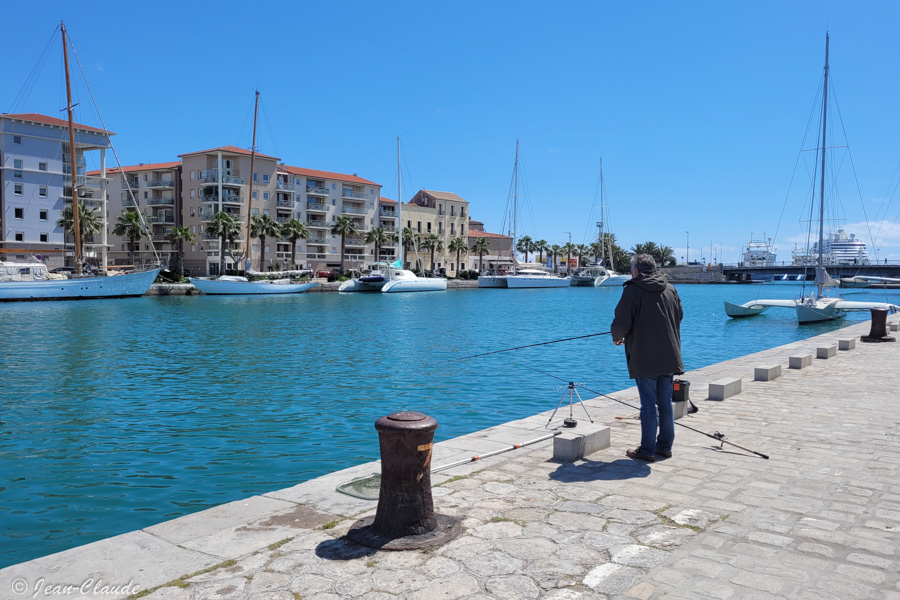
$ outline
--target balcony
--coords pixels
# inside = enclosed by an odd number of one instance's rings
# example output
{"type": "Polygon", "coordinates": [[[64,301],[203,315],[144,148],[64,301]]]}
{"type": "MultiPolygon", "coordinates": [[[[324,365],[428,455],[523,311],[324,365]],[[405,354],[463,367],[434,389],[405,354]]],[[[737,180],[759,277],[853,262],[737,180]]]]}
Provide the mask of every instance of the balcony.
{"type": "Polygon", "coordinates": [[[174,197],[161,197],[159,198],[150,198],[147,202],[148,206],[174,205],[175,201],[174,197]]]}
{"type": "Polygon", "coordinates": [[[130,208],[134,208],[138,206],[136,199],[130,197],[122,199],[121,203],[123,207],[130,208]]]}
{"type": "Polygon", "coordinates": [[[341,210],[342,214],[348,214],[365,215],[368,211],[364,208],[359,208],[351,206],[343,206],[341,210]]]}
{"type": "Polygon", "coordinates": [[[306,225],[310,228],[319,228],[326,229],[330,228],[329,223],[324,220],[308,220],[306,225]]]}
{"type": "Polygon", "coordinates": [[[306,191],[307,195],[328,196],[329,192],[326,188],[322,187],[318,187],[312,186],[307,185],[306,191]]]}
{"type": "Polygon", "coordinates": [[[305,258],[310,259],[327,260],[328,256],[327,254],[323,253],[307,253],[305,258]]]}
{"type": "Polygon", "coordinates": [[[328,239],[324,237],[316,237],[314,238],[308,238],[306,241],[307,245],[328,245],[328,239]]]}
{"type": "Polygon", "coordinates": [[[121,189],[139,189],[139,184],[138,180],[131,181],[121,180],[121,189]]]}
{"type": "Polygon", "coordinates": [[[295,184],[288,182],[281,181],[277,181],[276,185],[278,191],[291,192],[291,193],[296,192],[296,188],[295,184]]]}
{"type": "MultiPolygon", "coordinates": [[[[222,202],[225,204],[242,204],[243,200],[240,194],[234,193],[225,193],[222,197],[222,202]]],[[[220,198],[215,194],[204,194],[199,197],[202,203],[218,203],[220,198]]]]}
{"type": "Polygon", "coordinates": [[[349,237],[345,239],[345,246],[366,246],[364,239],[359,237],[349,237]]]}
{"type": "Polygon", "coordinates": [[[199,179],[202,184],[218,184],[220,179],[222,184],[237,185],[244,185],[244,179],[236,175],[235,172],[220,174],[217,169],[211,169],[209,170],[200,171],[199,179]]]}
{"type": "Polygon", "coordinates": [[[293,208],[294,204],[293,200],[287,199],[278,199],[277,202],[277,207],[284,208],[293,208]]]}
{"type": "Polygon", "coordinates": [[[160,180],[155,180],[147,182],[147,187],[154,188],[174,188],[174,180],[170,179],[162,179],[160,180]]]}
{"type": "MultiPolygon", "coordinates": [[[[217,211],[211,210],[201,210],[200,215],[201,221],[206,222],[211,221],[217,211]]],[[[240,211],[234,211],[226,210],[222,211],[228,214],[234,218],[240,225],[243,221],[240,211]]]]}
{"type": "Polygon", "coordinates": [[[327,204],[323,203],[307,202],[307,211],[316,212],[327,212],[328,208],[327,204]]]}
{"type": "Polygon", "coordinates": [[[342,198],[354,199],[361,200],[366,200],[368,196],[364,193],[347,188],[342,188],[342,198]]]}
{"type": "Polygon", "coordinates": [[[276,222],[281,223],[285,223],[291,220],[293,218],[289,216],[276,216],[276,222]]]}
{"type": "Polygon", "coordinates": [[[379,216],[383,218],[390,218],[394,219],[398,218],[398,211],[393,208],[388,209],[382,206],[379,211],[379,216]]]}
{"type": "Polygon", "coordinates": [[[175,224],[175,215],[171,212],[167,212],[163,211],[148,217],[147,221],[151,223],[158,223],[175,224]]]}

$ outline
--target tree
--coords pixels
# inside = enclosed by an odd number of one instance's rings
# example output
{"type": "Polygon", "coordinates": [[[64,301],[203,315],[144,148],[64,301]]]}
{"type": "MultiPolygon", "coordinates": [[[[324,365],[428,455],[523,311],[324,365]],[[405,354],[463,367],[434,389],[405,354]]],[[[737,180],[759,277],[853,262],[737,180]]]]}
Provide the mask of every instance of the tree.
{"type": "MultiPolygon", "coordinates": [[[[98,215],[97,211],[89,209],[84,203],[80,203],[78,208],[79,224],[81,247],[76,250],[76,256],[83,256],[83,246],[87,237],[100,232],[102,228],[102,224],[98,215]]],[[[72,205],[68,204],[62,211],[56,226],[62,227],[65,232],[74,236],[74,217],[72,205]]]]}
{"type": "Polygon", "coordinates": [[[331,233],[334,235],[341,235],[341,263],[340,267],[342,274],[344,271],[345,247],[347,237],[357,233],[358,231],[354,222],[349,216],[341,216],[336,219],[331,228],[331,233]]]}
{"type": "Polygon", "coordinates": [[[434,258],[435,252],[439,252],[443,250],[443,242],[441,238],[435,234],[430,234],[420,241],[420,249],[430,251],[430,257],[431,271],[434,272],[435,268],[435,260],[434,258]]]}
{"type": "Polygon", "coordinates": [[[576,245],[568,241],[563,247],[563,251],[564,250],[567,256],[566,274],[568,275],[570,270],[570,264],[572,255],[575,251],[576,245]]]}
{"type": "Polygon", "coordinates": [[[270,237],[274,238],[278,238],[282,236],[281,227],[279,223],[266,214],[252,216],[251,225],[251,238],[258,238],[260,241],[260,254],[259,271],[265,271],[265,265],[266,239],[270,237]]]}
{"type": "Polygon", "coordinates": [[[367,232],[365,238],[365,243],[367,244],[374,243],[374,257],[376,263],[380,260],[380,254],[381,246],[392,241],[393,241],[394,236],[388,232],[381,226],[376,226],[367,232]]]}
{"type": "Polygon", "coordinates": [[[167,233],[167,240],[177,248],[178,262],[178,272],[182,275],[184,271],[183,267],[184,251],[183,246],[184,242],[194,242],[196,238],[195,234],[192,233],[188,227],[180,226],[175,226],[167,233]]]}
{"type": "Polygon", "coordinates": [[[297,267],[296,254],[296,248],[298,240],[303,239],[308,239],[311,233],[304,223],[294,218],[292,218],[282,224],[281,231],[281,235],[291,243],[291,265],[295,268],[297,267]]]}
{"type": "Polygon", "coordinates": [[[533,242],[531,237],[527,236],[523,236],[523,237],[519,239],[516,246],[516,250],[523,253],[525,257],[524,263],[528,263],[528,255],[533,249],[533,242]]]}
{"type": "Polygon", "coordinates": [[[575,248],[579,267],[583,266],[583,257],[589,254],[590,250],[590,247],[584,244],[579,244],[575,246],[575,248]]]}
{"type": "Polygon", "coordinates": [[[563,247],[559,245],[552,245],[548,251],[548,255],[553,259],[553,269],[555,273],[557,270],[559,257],[562,256],[563,251],[563,247]]]}
{"type": "Polygon", "coordinates": [[[419,235],[416,231],[409,227],[407,227],[402,229],[402,243],[404,251],[408,254],[411,251],[415,250],[418,246],[418,239],[419,235]]]}
{"type": "Polygon", "coordinates": [[[538,240],[533,243],[532,247],[532,251],[539,252],[539,262],[543,264],[543,257],[544,253],[548,251],[550,246],[545,240],[538,240]]]}
{"type": "Polygon", "coordinates": [[[673,249],[668,246],[662,245],[658,247],[658,255],[654,257],[661,267],[671,267],[676,265],[676,261],[673,249]]]}
{"type": "Polygon", "coordinates": [[[128,210],[117,218],[117,222],[113,229],[112,234],[128,238],[129,258],[132,265],[135,265],[135,253],[141,239],[149,235],[140,215],[136,210],[128,210]]]}
{"type": "Polygon", "coordinates": [[[209,236],[218,238],[220,243],[219,252],[219,275],[223,275],[225,271],[225,251],[228,240],[234,240],[240,231],[240,226],[231,214],[223,211],[216,211],[206,226],[205,233],[209,236]]]}
{"type": "Polygon", "coordinates": [[[490,250],[491,246],[490,242],[487,238],[481,237],[477,238],[473,246],[473,251],[479,255],[479,273],[483,273],[483,256],[486,252],[490,250]]]}
{"type": "Polygon", "coordinates": [[[467,239],[463,237],[457,237],[450,241],[448,247],[449,251],[457,253],[456,254],[457,276],[462,269],[460,267],[460,254],[464,252],[468,252],[468,246],[467,239]]]}

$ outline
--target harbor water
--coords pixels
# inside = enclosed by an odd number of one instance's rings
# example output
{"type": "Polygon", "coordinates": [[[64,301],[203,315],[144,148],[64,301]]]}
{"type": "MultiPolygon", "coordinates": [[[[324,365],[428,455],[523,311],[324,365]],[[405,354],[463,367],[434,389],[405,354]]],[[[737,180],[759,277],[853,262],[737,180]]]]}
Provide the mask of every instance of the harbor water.
{"type": "MultiPolygon", "coordinates": [[[[263,297],[143,297],[138,299],[0,304],[0,321],[4,350],[0,358],[0,453],[3,475],[0,485],[0,568],[238,499],[290,486],[324,474],[379,458],[375,419],[398,410],[418,410],[438,419],[437,441],[555,408],[562,394],[559,381],[522,367],[527,365],[606,393],[630,386],[623,353],[606,335],[465,360],[461,357],[494,350],[608,331],[620,289],[573,288],[520,290],[471,290],[395,295],[326,293],[263,297]]],[[[759,297],[794,297],[800,286],[680,285],[685,312],[682,330],[685,368],[692,369],[819,334],[868,317],[867,313],[854,313],[845,321],[798,326],[792,311],[774,309],[749,320],[729,320],[724,314],[722,300],[740,303],[759,297]]],[[[900,302],[900,292],[849,290],[848,299],[900,302]]]]}

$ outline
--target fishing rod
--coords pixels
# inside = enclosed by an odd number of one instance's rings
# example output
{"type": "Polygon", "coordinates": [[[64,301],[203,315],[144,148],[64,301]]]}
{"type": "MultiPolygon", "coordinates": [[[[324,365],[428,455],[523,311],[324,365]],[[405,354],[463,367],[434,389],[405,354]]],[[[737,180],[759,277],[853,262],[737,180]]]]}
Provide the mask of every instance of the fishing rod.
{"type": "Polygon", "coordinates": [[[551,341],[532,344],[499,350],[476,354],[459,358],[455,358],[451,360],[466,360],[478,357],[517,350],[527,348],[552,344],[567,341],[582,339],[610,334],[610,331],[579,336],[560,339],[551,341]]]}
{"type": "MultiPolygon", "coordinates": [[[[768,455],[749,449],[734,443],[727,440],[725,435],[717,431],[713,435],[682,423],[676,420],[674,423],[681,426],[710,438],[717,440],[720,444],[720,448],[727,444],[759,456],[765,459],[769,459],[768,455]]],[[[640,410],[640,408],[587,387],[582,384],[574,384],[567,380],[546,372],[515,362],[516,365],[542,374],[555,379],[569,383],[570,385],[574,385],[592,393],[614,401],[636,410],[640,410]]]]}

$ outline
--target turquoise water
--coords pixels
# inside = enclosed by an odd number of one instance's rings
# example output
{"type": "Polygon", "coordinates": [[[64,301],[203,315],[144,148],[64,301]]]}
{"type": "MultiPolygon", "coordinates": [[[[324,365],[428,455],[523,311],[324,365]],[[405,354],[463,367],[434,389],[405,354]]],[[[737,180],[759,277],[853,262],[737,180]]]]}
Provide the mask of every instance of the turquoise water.
{"type": "MultiPolygon", "coordinates": [[[[0,485],[0,567],[136,529],[239,498],[289,486],[329,472],[379,458],[375,419],[402,409],[420,410],[439,420],[438,441],[554,408],[560,399],[559,382],[516,365],[517,361],[606,392],[630,386],[622,352],[606,335],[462,361],[460,356],[608,330],[619,290],[574,288],[546,290],[465,290],[436,293],[381,295],[319,293],[276,297],[149,297],[136,299],[0,305],[0,325],[4,348],[0,361],[0,453],[3,475],[0,485]]],[[[724,317],[722,299],[743,303],[761,292],[767,297],[793,297],[799,286],[713,286],[683,285],[678,288],[684,302],[683,351],[686,368],[695,368],[835,329],[845,322],[798,326],[791,311],[773,310],[755,319],[735,321],[724,317]]],[[[851,298],[900,301],[900,296],[859,292],[851,298]]],[[[847,320],[867,320],[866,312],[847,320]]]]}

